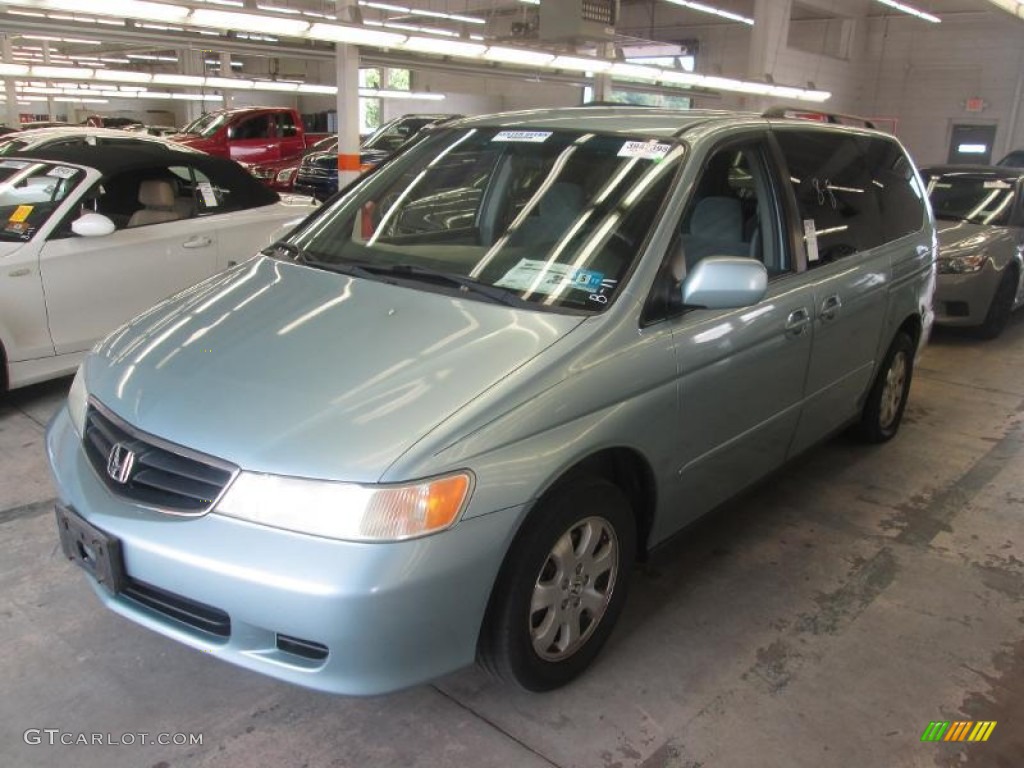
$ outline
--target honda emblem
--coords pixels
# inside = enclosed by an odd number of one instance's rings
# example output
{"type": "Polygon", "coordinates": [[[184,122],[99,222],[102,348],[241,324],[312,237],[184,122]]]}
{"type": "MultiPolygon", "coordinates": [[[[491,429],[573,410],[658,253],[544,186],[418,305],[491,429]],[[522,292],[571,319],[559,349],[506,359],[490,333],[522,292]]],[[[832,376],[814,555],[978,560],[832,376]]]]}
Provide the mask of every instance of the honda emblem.
{"type": "Polygon", "coordinates": [[[109,452],[107,464],[107,474],[111,479],[120,484],[126,484],[130,478],[135,459],[135,454],[122,443],[115,443],[109,452]]]}

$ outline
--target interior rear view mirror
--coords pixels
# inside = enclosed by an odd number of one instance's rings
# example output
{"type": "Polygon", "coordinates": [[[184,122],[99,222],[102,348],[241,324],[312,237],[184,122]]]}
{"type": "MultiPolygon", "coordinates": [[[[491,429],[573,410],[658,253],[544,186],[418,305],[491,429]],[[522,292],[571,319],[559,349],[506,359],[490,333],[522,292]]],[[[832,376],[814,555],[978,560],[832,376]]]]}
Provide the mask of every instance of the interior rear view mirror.
{"type": "Polygon", "coordinates": [[[72,222],[71,227],[73,233],[80,236],[88,237],[105,236],[115,232],[116,226],[110,218],[98,213],[87,213],[72,222]]]}
{"type": "Polygon", "coordinates": [[[690,271],[682,285],[683,302],[685,306],[712,309],[726,309],[746,307],[756,304],[763,298],[767,287],[767,270],[761,262],[750,258],[727,256],[712,256],[703,259],[690,271]]]}

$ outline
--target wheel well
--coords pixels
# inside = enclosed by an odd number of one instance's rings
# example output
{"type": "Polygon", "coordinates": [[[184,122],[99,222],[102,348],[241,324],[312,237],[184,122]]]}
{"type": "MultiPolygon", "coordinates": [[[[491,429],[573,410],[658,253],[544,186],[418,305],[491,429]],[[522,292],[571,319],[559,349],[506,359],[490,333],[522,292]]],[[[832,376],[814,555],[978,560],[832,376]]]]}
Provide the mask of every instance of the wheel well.
{"type": "Polygon", "coordinates": [[[922,327],[921,318],[917,315],[911,315],[905,319],[901,325],[897,330],[897,334],[902,333],[909,335],[916,350],[922,334],[922,327]]]}
{"type": "Polygon", "coordinates": [[[567,470],[551,487],[557,487],[582,474],[594,475],[607,479],[620,488],[630,501],[636,525],[637,560],[644,561],[647,555],[647,542],[653,523],[656,500],[656,485],[653,472],[645,458],[634,450],[623,447],[605,449],[587,457],[567,470]]]}

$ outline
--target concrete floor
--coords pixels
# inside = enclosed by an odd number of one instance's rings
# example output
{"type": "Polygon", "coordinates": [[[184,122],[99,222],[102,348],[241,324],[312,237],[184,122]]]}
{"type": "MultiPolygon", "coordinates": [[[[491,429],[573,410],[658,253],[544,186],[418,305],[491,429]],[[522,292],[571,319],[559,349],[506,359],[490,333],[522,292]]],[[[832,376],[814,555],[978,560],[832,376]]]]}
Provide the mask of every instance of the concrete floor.
{"type": "Polygon", "coordinates": [[[337,698],[294,688],[221,663],[133,625],[101,608],[79,571],[60,555],[52,517],[53,496],[43,458],[43,426],[66,392],[67,380],[19,391],[0,402],[0,629],[0,765],[13,766],[366,766],[552,766],[676,768],[719,767],[1024,766],[1024,375],[1024,317],[1018,317],[1001,339],[987,344],[958,334],[938,333],[918,367],[902,433],[889,445],[871,448],[840,437],[816,449],[757,490],[705,519],[639,573],[621,623],[597,665],[578,683],[549,695],[529,695],[500,686],[475,668],[397,695],[372,699],[337,698]],[[54,727],[66,733],[202,733],[202,746],[27,746],[23,732],[54,727]],[[930,720],[997,720],[990,742],[958,745],[919,742],[930,720]]]}

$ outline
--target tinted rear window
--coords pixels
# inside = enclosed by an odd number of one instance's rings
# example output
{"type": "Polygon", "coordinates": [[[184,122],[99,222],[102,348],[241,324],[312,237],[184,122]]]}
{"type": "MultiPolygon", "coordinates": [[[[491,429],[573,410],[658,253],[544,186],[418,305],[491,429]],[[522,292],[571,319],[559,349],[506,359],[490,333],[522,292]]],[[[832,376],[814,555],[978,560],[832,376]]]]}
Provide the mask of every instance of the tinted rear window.
{"type": "Polygon", "coordinates": [[[813,221],[817,240],[818,263],[827,263],[857,252],[874,248],[920,230],[925,220],[924,193],[908,158],[896,142],[881,138],[830,131],[782,130],[775,133],[786,160],[801,218],[804,222],[813,221]]]}

